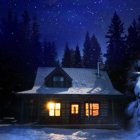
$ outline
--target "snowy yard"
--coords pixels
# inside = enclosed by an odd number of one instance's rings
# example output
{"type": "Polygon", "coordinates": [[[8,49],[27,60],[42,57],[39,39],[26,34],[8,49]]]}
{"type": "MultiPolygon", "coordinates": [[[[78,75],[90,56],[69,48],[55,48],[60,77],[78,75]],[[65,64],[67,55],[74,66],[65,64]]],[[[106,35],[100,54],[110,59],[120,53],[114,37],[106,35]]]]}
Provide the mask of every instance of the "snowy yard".
{"type": "Polygon", "coordinates": [[[0,126],[0,140],[140,140],[140,131],[134,131],[116,130],[109,130],[91,129],[63,129],[45,128],[34,128],[26,127],[8,126],[0,126]]]}

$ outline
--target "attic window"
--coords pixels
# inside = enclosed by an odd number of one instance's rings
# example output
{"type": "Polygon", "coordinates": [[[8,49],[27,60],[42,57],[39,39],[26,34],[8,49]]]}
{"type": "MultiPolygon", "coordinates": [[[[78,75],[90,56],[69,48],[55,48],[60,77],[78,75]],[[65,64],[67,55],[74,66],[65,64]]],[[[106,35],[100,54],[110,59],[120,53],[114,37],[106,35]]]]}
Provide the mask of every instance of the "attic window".
{"type": "Polygon", "coordinates": [[[99,116],[99,103],[85,103],[85,115],[88,116],[99,116]]]}
{"type": "Polygon", "coordinates": [[[53,79],[53,87],[64,87],[64,77],[62,76],[54,76],[53,79]]]}
{"type": "Polygon", "coordinates": [[[64,77],[60,76],[54,76],[53,79],[54,82],[59,82],[57,81],[62,82],[64,81],[64,77]]]}

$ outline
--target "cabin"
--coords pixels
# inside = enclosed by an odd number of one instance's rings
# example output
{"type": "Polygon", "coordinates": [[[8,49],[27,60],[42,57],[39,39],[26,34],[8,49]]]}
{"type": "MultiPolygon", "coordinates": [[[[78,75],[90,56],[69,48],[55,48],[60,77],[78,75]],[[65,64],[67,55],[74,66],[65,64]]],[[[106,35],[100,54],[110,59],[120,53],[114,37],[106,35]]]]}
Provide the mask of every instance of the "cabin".
{"type": "Polygon", "coordinates": [[[87,128],[85,127],[98,128],[119,128],[121,125],[121,110],[122,98],[123,94],[113,88],[112,84],[106,71],[97,71],[96,69],[80,68],[64,68],[58,67],[54,68],[50,67],[45,67],[43,68],[38,68],[37,74],[34,86],[31,90],[19,92],[17,93],[18,103],[17,108],[18,106],[18,119],[20,123],[36,123],[40,125],[52,126],[53,127],[71,127],[71,128],[75,127],[79,128],[82,127],[87,128]]]}

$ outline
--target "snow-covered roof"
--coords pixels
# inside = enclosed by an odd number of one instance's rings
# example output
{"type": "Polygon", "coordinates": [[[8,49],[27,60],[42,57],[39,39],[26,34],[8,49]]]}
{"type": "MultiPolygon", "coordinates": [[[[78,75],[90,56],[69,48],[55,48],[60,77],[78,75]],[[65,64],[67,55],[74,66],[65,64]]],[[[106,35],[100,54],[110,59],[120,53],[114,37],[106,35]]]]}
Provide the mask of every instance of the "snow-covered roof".
{"type": "Polygon", "coordinates": [[[68,88],[50,88],[45,86],[44,83],[45,78],[56,68],[45,67],[47,68],[38,68],[37,74],[35,82],[33,89],[27,91],[19,92],[22,93],[31,93],[50,94],[96,94],[115,95],[120,95],[122,94],[114,89],[110,80],[107,73],[104,71],[100,71],[100,76],[97,75],[97,71],[96,69],[78,68],[61,68],[71,77],[72,81],[72,87],[68,88]]]}

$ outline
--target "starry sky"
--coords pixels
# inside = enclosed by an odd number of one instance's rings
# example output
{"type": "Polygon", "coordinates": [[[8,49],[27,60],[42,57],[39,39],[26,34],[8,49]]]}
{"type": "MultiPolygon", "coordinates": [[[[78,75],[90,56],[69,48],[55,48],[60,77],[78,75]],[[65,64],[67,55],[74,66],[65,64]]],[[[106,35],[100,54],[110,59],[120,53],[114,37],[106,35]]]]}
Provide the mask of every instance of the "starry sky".
{"type": "Polygon", "coordinates": [[[3,17],[9,7],[13,9],[16,14],[20,15],[24,10],[28,10],[32,16],[37,15],[40,24],[41,34],[41,39],[45,38],[48,40],[56,42],[58,53],[58,57],[61,58],[66,41],[69,42],[69,47],[74,48],[78,43],[82,51],[86,32],[89,31],[90,35],[95,34],[101,46],[103,53],[106,51],[106,42],[105,35],[107,31],[111,21],[112,16],[115,11],[119,14],[121,18],[124,23],[125,30],[127,33],[127,28],[134,18],[137,18],[140,13],[140,0],[0,0],[0,17],[3,17]]]}

